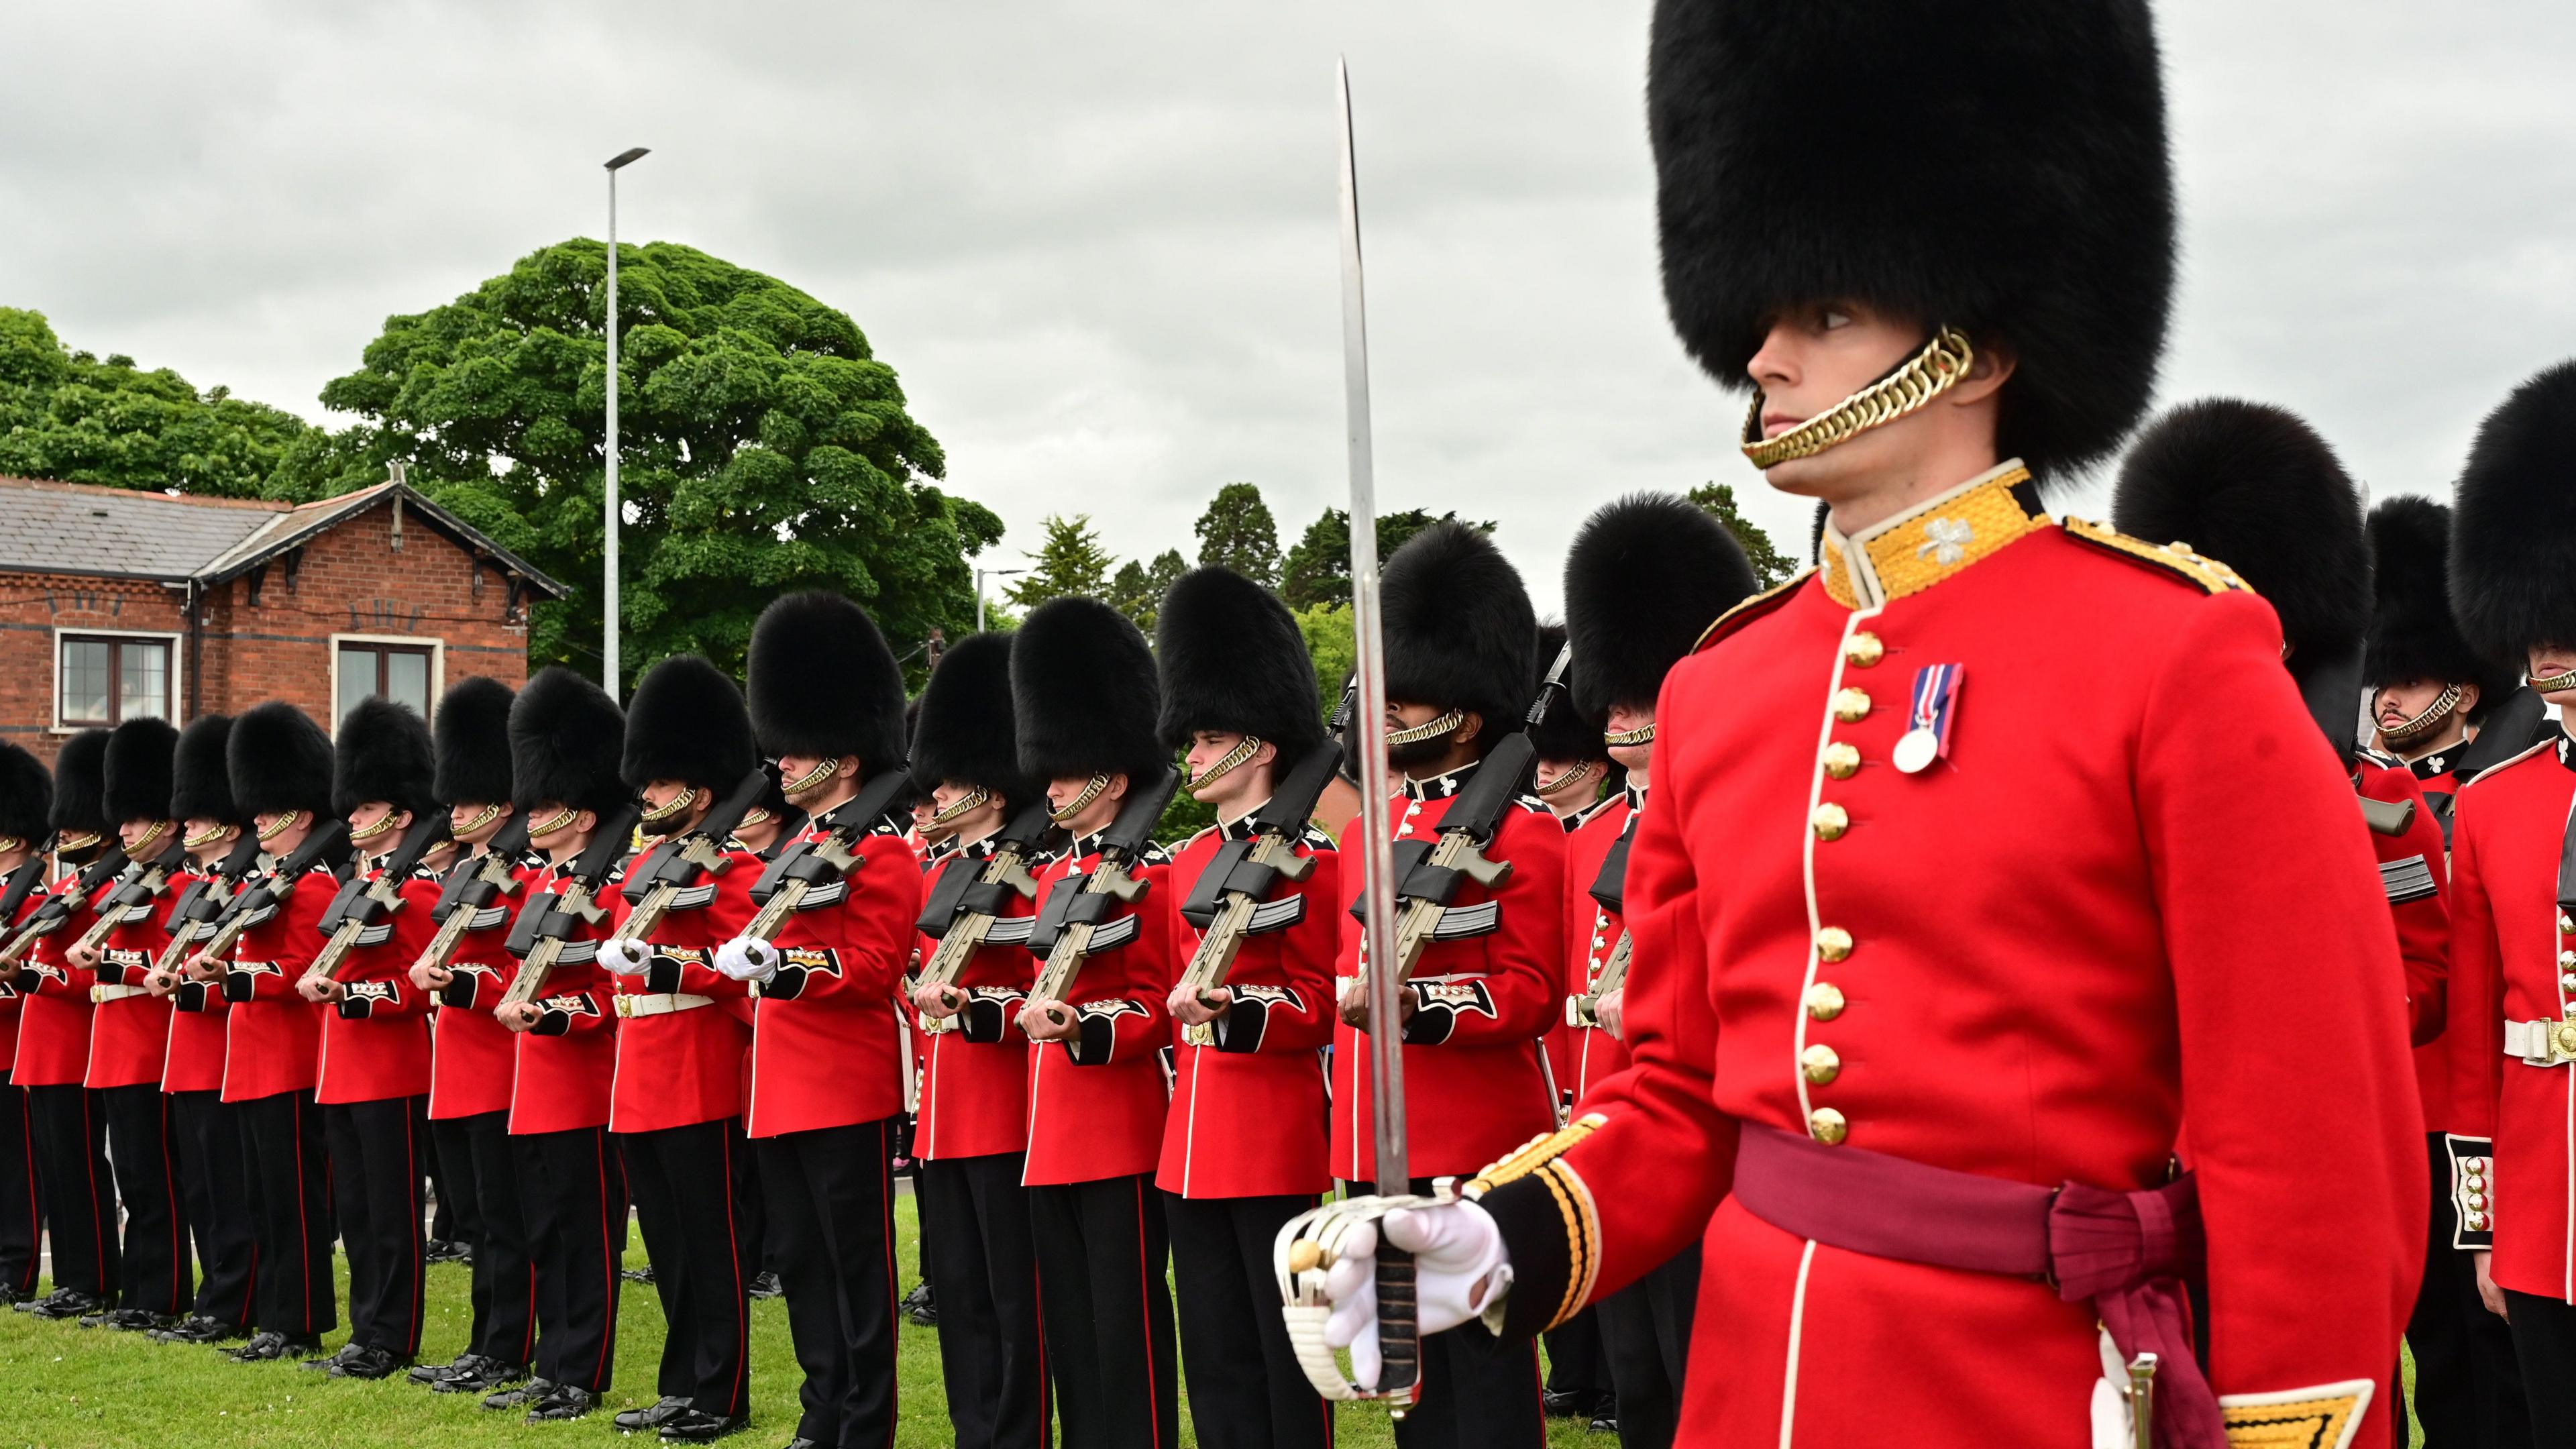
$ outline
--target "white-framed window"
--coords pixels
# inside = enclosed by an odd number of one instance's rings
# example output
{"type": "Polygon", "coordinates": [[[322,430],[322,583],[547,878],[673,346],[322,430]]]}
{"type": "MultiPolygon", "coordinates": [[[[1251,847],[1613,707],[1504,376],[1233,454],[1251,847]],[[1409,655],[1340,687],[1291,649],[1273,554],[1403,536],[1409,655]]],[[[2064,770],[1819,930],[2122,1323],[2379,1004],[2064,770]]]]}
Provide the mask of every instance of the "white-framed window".
{"type": "Polygon", "coordinates": [[[61,628],[56,631],[55,729],[65,731],[94,727],[111,727],[127,719],[144,717],[177,718],[180,656],[178,634],[61,628]]]}
{"type": "Polygon", "coordinates": [[[436,638],[356,634],[332,634],[333,726],[363,699],[376,695],[410,706],[427,719],[443,684],[443,641],[436,638]]]}

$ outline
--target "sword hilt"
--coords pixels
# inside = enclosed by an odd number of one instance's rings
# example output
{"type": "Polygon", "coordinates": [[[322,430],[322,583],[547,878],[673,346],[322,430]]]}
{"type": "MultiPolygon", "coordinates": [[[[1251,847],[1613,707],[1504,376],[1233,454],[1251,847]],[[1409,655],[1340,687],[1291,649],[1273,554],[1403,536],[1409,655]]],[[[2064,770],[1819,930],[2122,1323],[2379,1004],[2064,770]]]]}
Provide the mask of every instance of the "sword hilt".
{"type": "Polygon", "coordinates": [[[1375,1395],[1392,1403],[1394,1416],[1400,1418],[1418,1396],[1421,1372],[1421,1336],[1419,1331],[1416,1265],[1412,1254],[1395,1246],[1381,1233],[1376,1256],[1375,1279],[1381,1368],[1375,1395]]]}

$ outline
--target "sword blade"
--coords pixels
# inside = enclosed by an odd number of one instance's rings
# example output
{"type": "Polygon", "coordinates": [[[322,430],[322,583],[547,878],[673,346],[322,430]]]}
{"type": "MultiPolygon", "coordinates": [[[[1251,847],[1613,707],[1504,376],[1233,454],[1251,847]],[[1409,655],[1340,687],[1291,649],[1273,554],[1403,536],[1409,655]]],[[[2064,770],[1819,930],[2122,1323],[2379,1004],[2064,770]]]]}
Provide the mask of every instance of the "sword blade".
{"type": "Polygon", "coordinates": [[[1363,804],[1361,838],[1367,912],[1362,945],[1369,963],[1370,1063],[1378,1191],[1399,1195],[1410,1190],[1397,983],[1391,966],[1395,959],[1395,916],[1385,737],[1386,687],[1383,631],[1380,608],[1364,287],[1358,188],[1347,60],[1337,65],[1341,149],[1340,206],[1346,421],[1350,491],[1351,586],[1357,650],[1358,698],[1353,725],[1359,732],[1357,752],[1363,804]]]}

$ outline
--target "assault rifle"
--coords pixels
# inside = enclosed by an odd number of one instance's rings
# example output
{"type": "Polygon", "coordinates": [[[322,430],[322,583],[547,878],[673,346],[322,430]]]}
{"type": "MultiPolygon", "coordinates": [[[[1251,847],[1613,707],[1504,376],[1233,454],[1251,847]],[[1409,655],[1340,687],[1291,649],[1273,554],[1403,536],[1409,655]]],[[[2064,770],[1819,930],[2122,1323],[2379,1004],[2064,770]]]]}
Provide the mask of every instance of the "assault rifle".
{"type": "MultiPolygon", "coordinates": [[[[1117,905],[1132,906],[1144,898],[1151,883],[1135,876],[1135,865],[1151,844],[1151,834],[1179,786],[1178,772],[1165,766],[1143,791],[1132,790],[1102,837],[1097,868],[1082,877],[1078,889],[1050,891],[1031,931],[1031,949],[1045,951],[1045,960],[1032,989],[1032,996],[1061,1004],[1117,905]]],[[[1068,1023],[1059,1010],[1049,1010],[1050,1019],[1059,1027],[1068,1023]]],[[[1141,921],[1131,913],[1128,935],[1141,928],[1141,921]]]]}
{"type": "Polygon", "coordinates": [[[316,825],[301,845],[284,860],[234,894],[217,920],[212,936],[198,954],[216,958],[229,951],[249,928],[271,918],[293,895],[310,869],[347,846],[347,827],[342,820],[329,820],[316,825]]]}
{"type": "Polygon", "coordinates": [[[648,941],[672,908],[691,908],[713,898],[714,880],[734,864],[724,846],[747,813],[758,805],[769,784],[767,774],[756,767],[709,810],[695,828],[658,844],[643,857],[621,890],[633,908],[609,938],[621,942],[648,941]]]}
{"type": "MultiPolygon", "coordinates": [[[[148,914],[150,903],[165,891],[169,877],[184,866],[187,856],[181,840],[175,837],[167,849],[147,864],[129,860],[129,871],[119,875],[119,882],[102,905],[98,906],[93,921],[73,945],[72,951],[85,953],[98,949],[115,926],[135,915],[148,914]]],[[[184,826],[177,833],[184,837],[184,826]]]]}
{"type": "Polygon", "coordinates": [[[582,924],[595,925],[606,918],[607,910],[595,902],[600,890],[623,857],[640,812],[631,805],[600,823],[588,847],[577,857],[560,891],[533,893],[519,911],[504,947],[521,962],[511,985],[497,1005],[503,1007],[532,1003],[537,997],[554,968],[589,961],[595,956],[596,943],[571,939],[582,924]]]}
{"type": "Polygon", "coordinates": [[[43,902],[0,951],[0,966],[18,962],[36,940],[61,928],[75,912],[103,894],[129,862],[121,848],[111,845],[97,858],[81,869],[71,889],[55,893],[43,902]]]}
{"type": "Polygon", "coordinates": [[[307,979],[340,980],[348,958],[356,947],[379,945],[392,934],[391,917],[405,905],[401,887],[413,877],[426,853],[450,837],[451,825],[449,815],[439,810],[415,821],[373,881],[353,880],[344,884],[316,926],[329,937],[306,973],[307,979]]]}
{"type": "Polygon", "coordinates": [[[826,833],[822,841],[799,841],[787,847],[766,865],[750,891],[750,899],[760,908],[741,934],[772,942],[788,918],[812,893],[843,884],[866,863],[855,847],[891,812],[906,807],[913,788],[907,772],[899,767],[883,771],[849,800],[823,814],[812,823],[826,833]]]}
{"type": "MultiPolygon", "coordinates": [[[[1208,1005],[1208,993],[1222,986],[1246,938],[1257,930],[1275,928],[1262,914],[1270,901],[1278,881],[1303,882],[1313,871],[1314,859],[1294,852],[1322,795],[1339,772],[1344,748],[1339,736],[1354,705],[1355,686],[1346,690],[1326,738],[1311,748],[1277,786],[1270,800],[1252,816],[1249,839],[1225,841],[1218,849],[1180,909],[1181,916],[1204,933],[1178,984],[1202,1005],[1208,1005]]],[[[1215,1045],[1213,1024],[1191,1024],[1183,1027],[1182,1041],[1193,1046],[1215,1045]]],[[[1292,914],[1277,924],[1283,926],[1296,918],[1292,914]]]]}
{"type": "MultiPolygon", "coordinates": [[[[29,896],[41,888],[44,882],[44,860],[41,852],[31,852],[28,859],[13,871],[0,891],[0,924],[13,918],[29,896]]],[[[0,988],[9,984],[0,980],[0,988]]]]}
{"type": "MultiPolygon", "coordinates": [[[[1599,999],[1623,988],[1631,960],[1633,936],[1623,929],[1621,938],[1588,991],[1567,999],[1567,1021],[1571,1027],[1600,1028],[1597,1012],[1599,999]]],[[[1624,918],[1624,878],[1630,843],[1639,822],[1633,813],[1607,855],[1588,892],[1603,912],[1624,918]]]]}
{"type": "Polygon", "coordinates": [[[207,874],[181,892],[164,923],[170,942],[154,964],[155,972],[174,973],[191,953],[191,946],[211,933],[237,885],[254,866],[260,853],[254,832],[244,832],[231,851],[211,867],[207,874]]]}
{"type": "MultiPolygon", "coordinates": [[[[1027,866],[1053,828],[1048,800],[1041,796],[1018,811],[994,838],[994,853],[978,868],[963,858],[948,866],[931,892],[915,928],[939,942],[918,977],[922,986],[952,987],[974,954],[985,944],[1015,944],[994,935],[1011,894],[1034,900],[1038,886],[1027,866]]],[[[922,1025],[925,1034],[941,1034],[958,1028],[960,1017],[925,1018],[922,1025]]]]}
{"type": "Polygon", "coordinates": [[[528,849],[529,841],[525,820],[514,817],[489,843],[483,855],[471,856],[450,868],[442,882],[440,898],[432,908],[432,918],[440,927],[415,965],[443,970],[450,965],[465,933],[479,925],[485,930],[499,924],[508,908],[493,903],[497,897],[516,891],[518,884],[515,868],[528,849]]]}

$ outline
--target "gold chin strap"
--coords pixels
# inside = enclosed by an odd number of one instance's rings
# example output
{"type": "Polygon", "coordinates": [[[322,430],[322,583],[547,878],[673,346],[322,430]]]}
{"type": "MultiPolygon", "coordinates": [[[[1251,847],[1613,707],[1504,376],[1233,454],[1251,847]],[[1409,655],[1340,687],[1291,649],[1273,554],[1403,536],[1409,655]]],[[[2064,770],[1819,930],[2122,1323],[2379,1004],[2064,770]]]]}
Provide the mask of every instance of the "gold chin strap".
{"type": "Polygon", "coordinates": [[[290,811],[280,815],[274,823],[258,831],[257,840],[263,844],[275,838],[289,828],[300,812],[290,811]]]}
{"type": "Polygon", "coordinates": [[[221,840],[228,826],[219,822],[202,834],[185,837],[182,842],[183,848],[194,851],[216,843],[221,840]]]}
{"type": "Polygon", "coordinates": [[[1189,789],[1197,790],[1225,776],[1249,761],[1257,753],[1263,742],[1256,736],[1246,734],[1241,742],[1206,771],[1188,781],[1189,789]]]}
{"type": "Polygon", "coordinates": [[[1105,789],[1110,777],[1106,772],[1092,775],[1084,788],[1074,800],[1062,808],[1052,811],[1050,817],[1053,823],[1063,825],[1079,814],[1094,802],[1105,789]]]}
{"type": "Polygon", "coordinates": [[[1741,438],[1742,453],[1755,467],[1764,469],[1818,454],[1865,431],[1896,420],[1922,408],[1966,375],[1975,355],[1966,336],[1943,325],[1914,357],[1871,385],[1775,437],[1765,439],[1761,432],[1764,394],[1756,388],[1741,438]]]}
{"type": "Polygon", "coordinates": [[[2384,740],[2391,744],[2402,744],[2418,738],[2440,725],[2456,709],[2462,697],[2462,687],[2456,683],[2448,686],[2436,699],[2417,715],[2398,724],[2382,726],[2380,732],[2384,740]]]}
{"type": "Polygon", "coordinates": [[[771,812],[765,807],[754,807],[745,812],[737,826],[737,830],[769,823],[773,818],[771,812]]]}
{"type": "Polygon", "coordinates": [[[460,827],[453,827],[451,831],[452,836],[463,837],[481,829],[499,817],[504,806],[496,802],[486,804],[482,811],[460,827]]]}
{"type": "Polygon", "coordinates": [[[1656,739],[1656,723],[1651,722],[1630,730],[1604,732],[1604,742],[1607,747],[1624,747],[1639,746],[1651,743],[1656,739]]]}
{"type": "Polygon", "coordinates": [[[163,821],[155,821],[140,840],[135,843],[129,854],[138,858],[148,851],[173,828],[171,822],[163,821]]]}
{"type": "Polygon", "coordinates": [[[683,814],[694,807],[701,793],[697,787],[690,787],[682,792],[665,805],[645,811],[638,822],[642,825],[649,826],[658,824],[683,814]]]}
{"type": "Polygon", "coordinates": [[[829,780],[837,770],[838,758],[823,759],[810,771],[797,779],[782,783],[782,794],[790,798],[813,790],[829,780]]]}
{"type": "Polygon", "coordinates": [[[2576,689],[2576,668],[2562,673],[2544,678],[2531,678],[2528,685],[2535,693],[2544,695],[2576,689]]]}
{"type": "Polygon", "coordinates": [[[573,823],[577,818],[579,811],[572,806],[560,806],[557,814],[531,823],[529,830],[531,839],[556,832],[573,823]]]}
{"type": "Polygon", "coordinates": [[[1599,762],[1587,759],[1578,762],[1574,768],[1537,787],[1541,796],[1552,796],[1570,789],[1576,785],[1592,778],[1599,770],[1599,762]]]}
{"type": "Polygon", "coordinates": [[[11,836],[0,836],[0,854],[4,854],[22,851],[28,848],[29,842],[22,838],[11,836]]]}
{"type": "Polygon", "coordinates": [[[949,825],[988,802],[991,797],[988,791],[980,787],[974,787],[951,805],[935,812],[929,823],[933,827],[949,825]]]}
{"type": "Polygon", "coordinates": [[[361,844],[381,837],[394,829],[393,818],[397,812],[389,810],[366,828],[352,831],[348,837],[351,844],[361,844]]]}
{"type": "Polygon", "coordinates": [[[1389,746],[1401,746],[1433,739],[1453,731],[1463,723],[1463,711],[1453,709],[1424,724],[1388,733],[1383,742],[1389,746]]]}

